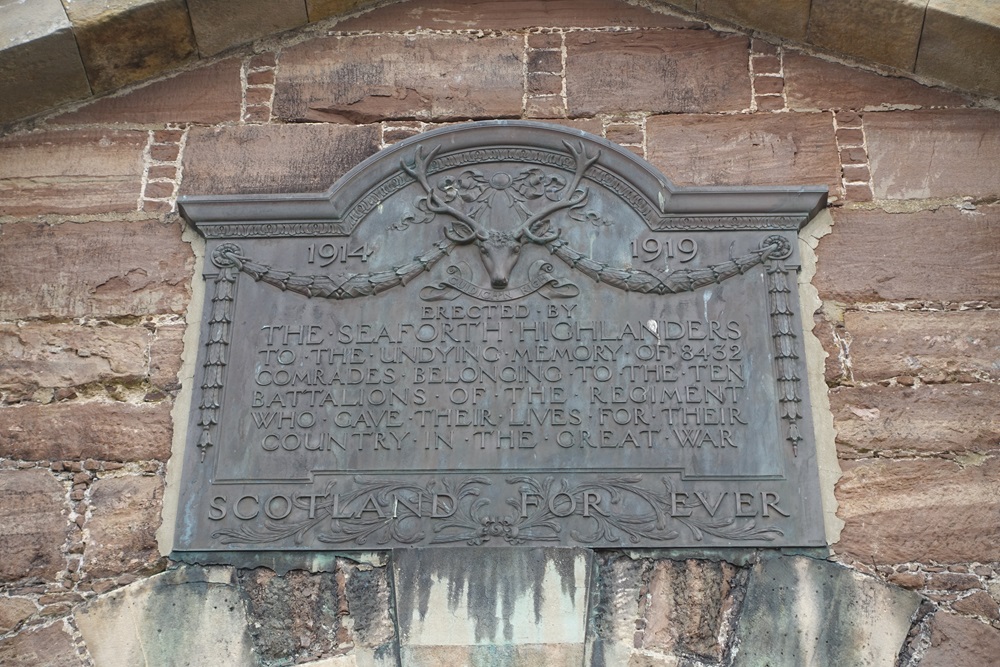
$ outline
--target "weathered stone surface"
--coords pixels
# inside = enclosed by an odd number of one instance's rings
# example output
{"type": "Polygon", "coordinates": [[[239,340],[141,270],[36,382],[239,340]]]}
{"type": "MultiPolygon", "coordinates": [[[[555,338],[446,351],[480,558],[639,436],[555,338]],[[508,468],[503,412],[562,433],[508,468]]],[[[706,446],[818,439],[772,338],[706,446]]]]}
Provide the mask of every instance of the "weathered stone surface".
{"type": "Polygon", "coordinates": [[[64,489],[50,472],[40,469],[0,471],[0,551],[4,556],[0,561],[0,581],[9,581],[32,577],[50,580],[65,566],[61,550],[66,538],[67,524],[63,513],[64,489]]]}
{"type": "Polygon", "coordinates": [[[820,342],[826,354],[824,362],[824,377],[828,385],[832,386],[848,378],[848,371],[846,367],[839,337],[843,335],[843,328],[842,324],[830,321],[823,313],[817,312],[814,316],[814,326],[812,332],[820,342]]]}
{"type": "Polygon", "coordinates": [[[975,311],[889,312],[866,312],[848,311],[845,315],[845,326],[852,339],[850,351],[855,380],[881,380],[897,376],[917,376],[932,381],[939,381],[946,376],[971,373],[1000,378],[1000,311],[990,310],[975,311]]]}
{"type": "Polygon", "coordinates": [[[248,633],[246,613],[231,568],[203,568],[182,566],[177,569],[148,578],[93,600],[76,612],[75,619],[89,651],[95,662],[103,667],[131,667],[138,664],[183,665],[211,665],[219,667],[248,667],[259,664],[248,633]]]}
{"type": "Polygon", "coordinates": [[[89,537],[85,545],[84,556],[87,574],[93,578],[102,578],[140,570],[149,566],[159,559],[156,535],[162,509],[163,481],[159,476],[128,476],[99,479],[93,483],[91,497],[92,514],[86,525],[89,537]]]}
{"type": "Polygon", "coordinates": [[[674,115],[650,117],[647,121],[647,139],[648,159],[678,185],[766,185],[811,184],[828,185],[834,193],[840,188],[840,166],[831,119],[827,114],[762,115],[716,116],[674,115]]]}
{"type": "Polygon", "coordinates": [[[406,647],[401,650],[401,663],[411,667],[439,667],[443,665],[476,665],[534,667],[576,667],[582,664],[583,656],[583,645],[547,644],[483,644],[471,646],[424,646],[406,647]]]}
{"type": "Polygon", "coordinates": [[[577,665],[582,661],[589,581],[593,556],[591,551],[579,549],[512,549],[479,547],[475,553],[475,567],[470,569],[469,552],[463,549],[403,550],[396,551],[393,563],[401,658],[403,664],[434,664],[426,660],[445,649],[478,655],[529,654],[537,650],[563,656],[563,661],[554,664],[567,664],[564,656],[573,656],[577,665]]]}
{"type": "Polygon", "coordinates": [[[947,563],[992,562],[1000,558],[1000,458],[971,457],[967,465],[941,460],[910,460],[872,459],[856,462],[842,461],[843,475],[837,486],[838,514],[846,523],[834,550],[864,562],[894,564],[914,561],[947,563]]]}
{"type": "Polygon", "coordinates": [[[1000,112],[980,109],[903,111],[865,114],[864,119],[876,198],[897,199],[960,196],[982,197],[1000,194],[1000,112]]]}
{"type": "Polygon", "coordinates": [[[67,387],[111,379],[122,380],[138,379],[146,375],[150,332],[143,327],[94,326],[80,326],[69,324],[28,324],[20,326],[12,324],[0,324],[0,356],[6,360],[0,368],[0,389],[31,389],[39,387],[67,387]]]}
{"type": "Polygon", "coordinates": [[[392,118],[431,120],[447,120],[520,116],[523,97],[522,38],[513,35],[481,37],[458,34],[425,36],[387,35],[318,38],[283,50],[275,90],[274,115],[286,121],[316,121],[350,123],[365,123],[392,118]]]}
{"type": "Polygon", "coordinates": [[[192,129],[184,158],[184,180],[181,186],[181,194],[271,193],[279,192],[315,192],[325,190],[352,167],[378,150],[378,126],[354,127],[338,125],[273,125],[192,129]]]}
{"type": "Polygon", "coordinates": [[[193,261],[190,246],[181,240],[181,225],[149,222],[98,222],[52,225],[25,222],[0,225],[0,319],[13,319],[45,317],[65,318],[95,316],[111,317],[155,313],[183,313],[187,306],[193,261]]]}
{"type": "Polygon", "coordinates": [[[611,665],[626,664],[635,647],[637,636],[637,624],[641,622],[641,600],[644,601],[643,580],[644,562],[611,552],[598,557],[599,563],[595,581],[596,597],[588,630],[588,658],[584,664],[591,665],[611,665]]]}
{"type": "Polygon", "coordinates": [[[1000,416],[995,408],[1000,402],[1000,386],[986,382],[970,385],[925,385],[917,387],[896,386],[838,387],[830,391],[831,407],[834,413],[839,456],[843,459],[877,456],[883,457],[937,454],[959,456],[1000,450],[1000,416]]]}
{"type": "Polygon", "coordinates": [[[38,667],[42,665],[49,667],[81,667],[85,664],[78,654],[71,637],[62,622],[58,622],[39,630],[24,631],[0,642],[0,663],[6,667],[38,667]]]}
{"type": "Polygon", "coordinates": [[[692,655],[711,660],[721,660],[724,649],[720,635],[724,612],[734,604],[731,596],[736,568],[727,563],[697,560],[677,561],[663,560],[656,563],[649,580],[645,613],[642,647],[682,657],[692,655]]]}
{"type": "Polygon", "coordinates": [[[958,94],[941,88],[925,86],[906,78],[885,76],[807,55],[799,52],[786,49],[783,58],[785,90],[788,105],[792,110],[865,109],[875,109],[898,105],[919,106],[966,106],[969,100],[958,94]]]}
{"type": "Polygon", "coordinates": [[[340,613],[347,605],[341,598],[337,579],[344,574],[325,573],[313,574],[296,570],[279,577],[273,570],[260,568],[238,573],[239,585],[247,600],[250,632],[259,655],[265,660],[278,662],[290,659],[300,662],[330,655],[346,637],[346,631],[341,628],[340,613]]]}
{"type": "Polygon", "coordinates": [[[157,387],[166,388],[178,383],[178,373],[181,367],[184,347],[184,339],[185,327],[179,323],[178,325],[157,327],[150,348],[149,373],[149,383],[157,387]]]}
{"type": "Polygon", "coordinates": [[[804,40],[809,19],[810,5],[809,0],[697,0],[697,10],[710,16],[722,18],[740,25],[800,41],[804,40]]]}
{"type": "Polygon", "coordinates": [[[196,55],[190,21],[184,0],[75,0],[65,3],[67,13],[74,26],[74,31],[91,86],[95,93],[105,92],[129,83],[150,77],[177,66],[196,55]]]}
{"type": "Polygon", "coordinates": [[[959,592],[980,588],[983,586],[977,575],[967,573],[955,572],[938,572],[929,574],[925,586],[926,589],[942,591],[959,592]]]}
{"type": "Polygon", "coordinates": [[[0,598],[0,635],[5,634],[16,628],[22,621],[38,611],[38,607],[30,600],[26,598],[0,598]]]}
{"type": "Polygon", "coordinates": [[[346,600],[352,623],[352,632],[356,654],[360,661],[368,660],[380,664],[383,659],[393,660],[398,650],[395,627],[390,609],[392,598],[390,590],[388,569],[383,567],[353,568],[347,574],[344,588],[346,600]]]}
{"type": "Polygon", "coordinates": [[[1000,620],[1000,609],[997,602],[990,594],[985,591],[976,591],[966,597],[958,600],[952,603],[952,609],[961,613],[979,616],[993,620],[1000,620]]]}
{"type": "Polygon", "coordinates": [[[55,117],[52,122],[59,124],[111,123],[189,123],[210,124],[239,120],[241,99],[240,76],[241,61],[234,58],[181,73],[120,95],[100,99],[77,110],[55,117]]]}
{"type": "Polygon", "coordinates": [[[887,65],[906,71],[912,71],[915,62],[922,29],[926,0],[884,0],[877,2],[866,0],[812,0],[807,41],[818,46],[879,64],[887,65]]]}
{"type": "Polygon", "coordinates": [[[90,88],[70,23],[60,0],[36,0],[32,2],[7,2],[2,6],[3,20],[0,24],[0,123],[24,117],[67,101],[83,98],[90,94],[90,88]]]}
{"type": "Polygon", "coordinates": [[[1000,95],[1000,6],[993,2],[982,2],[978,0],[930,0],[927,6],[915,73],[948,82],[962,88],[993,96],[1000,95]]]}
{"type": "Polygon", "coordinates": [[[939,611],[931,620],[931,644],[919,664],[923,667],[955,667],[962,665],[987,667],[996,663],[997,656],[1000,656],[1000,631],[974,619],[964,618],[957,615],[939,611]]]}
{"type": "Polygon", "coordinates": [[[38,610],[37,606],[32,600],[25,598],[9,598],[5,597],[0,599],[0,634],[5,634],[17,628],[21,622],[28,618],[38,610]]]}
{"type": "Polygon", "coordinates": [[[616,113],[640,109],[654,113],[737,111],[749,107],[751,96],[747,54],[748,39],[741,35],[725,35],[711,31],[675,30],[644,30],[625,32],[573,32],[566,35],[566,83],[570,116],[587,116],[599,113],[616,113]],[[645,82],[640,87],[635,81],[645,82]]]}
{"type": "Polygon", "coordinates": [[[0,456],[18,459],[43,461],[92,459],[114,461],[164,460],[169,457],[172,428],[170,416],[171,403],[165,401],[140,405],[103,402],[75,402],[47,405],[29,405],[0,409],[0,456]]]}
{"type": "Polygon", "coordinates": [[[732,664],[736,667],[766,665],[773,667],[799,667],[806,664],[825,665],[850,665],[858,667],[894,667],[899,650],[909,631],[911,617],[921,602],[918,595],[860,575],[853,570],[825,561],[789,556],[764,560],[752,568],[737,632],[738,651],[732,664]]]}
{"type": "Polygon", "coordinates": [[[343,15],[360,9],[367,5],[375,4],[375,0],[306,0],[306,8],[308,16],[308,20],[311,22],[319,21],[330,17],[343,15]]]}
{"type": "Polygon", "coordinates": [[[817,274],[813,281],[822,298],[848,303],[873,301],[940,300],[955,302],[982,300],[990,302],[1000,299],[1000,265],[996,261],[1000,248],[1000,237],[994,232],[1000,220],[1000,206],[981,206],[974,214],[964,213],[952,207],[904,214],[892,214],[876,211],[834,209],[832,213],[835,221],[832,233],[824,237],[819,243],[817,274]]]}
{"type": "MultiPolygon", "coordinates": [[[[350,653],[307,663],[299,663],[300,667],[359,667],[359,664],[369,666],[363,662],[359,663],[356,653],[350,653]]],[[[387,657],[382,661],[372,662],[370,667],[395,667],[394,659],[390,659],[387,657]]]]}
{"type": "Polygon", "coordinates": [[[203,57],[212,56],[232,46],[303,25],[308,21],[305,3],[301,0],[242,0],[236,12],[229,0],[186,0],[199,51],[203,57]]]}
{"type": "Polygon", "coordinates": [[[141,187],[142,153],[147,141],[147,133],[143,131],[90,130],[52,131],[15,135],[0,139],[0,215],[27,216],[42,214],[78,214],[135,211],[141,187]]]}
{"type": "MultiPolygon", "coordinates": [[[[662,27],[679,28],[699,25],[677,17],[618,2],[603,0],[548,0],[542,3],[529,0],[473,0],[469,3],[458,0],[417,0],[411,2],[397,3],[337,24],[335,29],[346,31],[364,30],[401,31],[419,28],[443,30],[482,29],[503,30],[517,30],[534,27],[568,26],[581,27],[662,27]]],[[[312,6],[320,5],[323,14],[332,15],[326,5],[350,4],[353,0],[309,0],[311,20],[315,20],[312,6]]]]}

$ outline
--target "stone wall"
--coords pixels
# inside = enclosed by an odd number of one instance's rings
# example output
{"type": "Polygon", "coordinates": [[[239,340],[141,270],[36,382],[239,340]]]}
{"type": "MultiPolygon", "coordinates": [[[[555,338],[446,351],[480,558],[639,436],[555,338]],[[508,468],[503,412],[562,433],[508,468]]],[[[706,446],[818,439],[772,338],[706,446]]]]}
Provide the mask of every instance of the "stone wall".
{"type": "MultiPolygon", "coordinates": [[[[41,118],[35,127],[0,137],[0,551],[0,664],[20,665],[151,664],[261,664],[384,665],[446,659],[463,664],[724,665],[797,665],[832,654],[856,665],[988,665],[1000,652],[1000,217],[1000,115],[994,102],[842,65],[795,48],[653,9],[610,1],[478,3],[464,13],[428,0],[397,4],[260,43],[162,79],[41,118]],[[165,486],[179,396],[192,388],[182,364],[200,244],[174,211],[177,194],[317,191],[384,146],[442,123],[487,118],[543,118],[601,135],[642,155],[678,184],[818,184],[830,187],[832,230],[818,240],[816,335],[828,354],[825,369],[842,477],[835,488],[843,528],[828,560],[763,553],[722,554],[695,561],[687,553],[584,553],[585,593],[565,593],[576,626],[557,643],[495,628],[475,635],[476,650],[434,645],[425,626],[406,620],[400,567],[383,553],[359,562],[331,558],[311,572],[177,566],[157,532],[172,489],[165,486]]],[[[513,590],[512,601],[550,589],[513,590]]]]}

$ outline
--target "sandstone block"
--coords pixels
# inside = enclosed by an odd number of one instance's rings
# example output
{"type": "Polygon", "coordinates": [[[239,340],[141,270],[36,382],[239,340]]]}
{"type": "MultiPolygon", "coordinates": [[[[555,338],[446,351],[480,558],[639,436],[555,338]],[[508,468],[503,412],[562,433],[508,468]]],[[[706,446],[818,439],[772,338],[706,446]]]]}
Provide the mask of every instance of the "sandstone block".
{"type": "Polygon", "coordinates": [[[574,32],[566,34],[566,85],[570,115],[577,116],[625,112],[640,109],[654,113],[705,112],[735,111],[750,107],[751,92],[748,70],[748,39],[741,35],[725,35],[711,31],[675,30],[644,30],[627,32],[574,32]],[[634,85],[637,80],[645,83],[640,86],[634,85]]]}
{"type": "Polygon", "coordinates": [[[527,79],[527,91],[529,95],[557,95],[561,93],[562,87],[562,78],[560,75],[543,73],[529,73],[527,79]]]}
{"type": "Polygon", "coordinates": [[[965,106],[968,102],[963,96],[941,88],[925,86],[910,79],[880,75],[786,49],[783,58],[785,92],[789,107],[795,110],[810,110],[847,109],[860,110],[901,105],[924,106],[965,106]]]}
{"type": "Polygon", "coordinates": [[[825,114],[783,114],[779,115],[735,115],[721,116],[673,115],[652,117],[647,120],[647,143],[649,160],[677,184],[719,185],[828,185],[835,193],[840,187],[840,165],[831,118],[825,114]]]}
{"type": "MultiPolygon", "coordinates": [[[[476,566],[470,569],[468,551],[461,549],[397,550],[393,563],[402,664],[429,664],[427,656],[440,655],[445,648],[473,655],[479,649],[480,660],[491,651],[502,653],[534,653],[536,648],[563,655],[575,654],[575,665],[582,662],[592,551],[579,549],[514,549],[481,547],[476,550],[476,566]],[[539,635],[538,627],[546,628],[544,635],[539,635]]],[[[507,664],[532,664],[524,661],[507,664]]]]}
{"type": "Polygon", "coordinates": [[[809,20],[810,4],[809,0],[698,0],[697,10],[710,16],[726,19],[736,24],[799,41],[804,41],[807,25],[809,20]]]}
{"type": "Polygon", "coordinates": [[[69,387],[98,381],[139,379],[145,375],[150,335],[143,327],[77,326],[70,324],[31,324],[22,326],[0,323],[0,354],[6,361],[0,369],[0,388],[10,388],[30,391],[38,387],[69,387]]]}
{"type": "Polygon", "coordinates": [[[308,22],[305,3],[301,0],[244,0],[240,3],[238,11],[234,11],[232,4],[226,0],[188,0],[188,9],[199,51],[203,57],[212,56],[226,49],[255,39],[301,26],[308,22]]]}
{"type": "Polygon", "coordinates": [[[38,611],[38,607],[32,600],[25,598],[17,598],[5,597],[0,599],[0,634],[5,634],[15,629],[26,619],[38,611]]]}
{"type": "Polygon", "coordinates": [[[253,651],[247,627],[247,616],[230,568],[202,568],[183,566],[140,581],[92,600],[75,613],[75,619],[88,649],[96,664],[111,667],[130,667],[137,664],[184,665],[211,665],[215,667],[251,667],[261,663],[253,651]]]}
{"type": "Polygon", "coordinates": [[[1000,609],[996,600],[988,593],[984,591],[976,591],[971,594],[952,603],[952,609],[961,613],[979,616],[995,621],[1000,619],[1000,609]]]}
{"type": "Polygon", "coordinates": [[[850,311],[845,314],[845,326],[852,339],[850,351],[855,379],[876,381],[902,375],[918,376],[927,379],[966,373],[983,374],[995,379],[1000,377],[1000,312],[992,310],[976,311],[888,312],[864,312],[850,311]]]}
{"type": "MultiPolygon", "coordinates": [[[[580,27],[657,27],[680,28],[701,25],[681,18],[618,2],[607,2],[603,0],[549,0],[542,2],[527,0],[506,0],[502,2],[491,0],[416,0],[410,2],[385,6],[360,16],[337,23],[335,29],[346,31],[365,30],[388,31],[404,31],[420,28],[446,30],[486,29],[495,30],[519,30],[535,27],[573,26],[580,27]]],[[[307,0],[310,8],[310,20],[317,20],[313,15],[328,16],[338,12],[341,5],[358,5],[357,0],[307,0]]]]}
{"type": "Polygon", "coordinates": [[[842,325],[829,321],[825,316],[818,312],[814,317],[814,326],[812,332],[819,341],[825,353],[824,368],[824,378],[829,386],[837,384],[848,377],[844,362],[841,358],[842,354],[841,344],[836,337],[843,331],[842,325]]]}
{"type": "Polygon", "coordinates": [[[981,588],[982,584],[977,576],[972,574],[951,572],[931,573],[926,580],[925,588],[933,590],[955,592],[966,591],[981,588]]]}
{"type": "Polygon", "coordinates": [[[974,619],[964,618],[955,614],[939,611],[931,620],[931,644],[920,663],[921,667],[954,667],[960,665],[980,665],[985,666],[994,664],[1000,652],[1000,630],[974,619]]]}
{"type": "Polygon", "coordinates": [[[185,177],[181,187],[182,194],[267,193],[284,192],[318,192],[326,189],[351,168],[378,150],[378,126],[354,127],[339,125],[274,125],[192,129],[183,161],[185,177]]]}
{"type": "Polygon", "coordinates": [[[374,659],[377,663],[379,655],[384,656],[395,654],[398,649],[396,630],[389,612],[392,596],[390,589],[388,567],[374,567],[370,569],[353,568],[346,572],[346,580],[344,584],[344,596],[340,599],[346,604],[353,622],[352,631],[356,654],[360,658],[374,659]]]}
{"type": "Polygon", "coordinates": [[[594,665],[625,664],[635,646],[637,638],[637,624],[642,623],[641,616],[644,563],[613,552],[599,558],[595,584],[596,605],[592,609],[592,620],[589,627],[588,644],[588,660],[583,664],[594,665]]]}
{"type": "Polygon", "coordinates": [[[387,35],[319,38],[286,49],[282,54],[275,90],[274,115],[286,121],[317,121],[361,124],[390,118],[417,118],[423,120],[447,120],[520,116],[523,96],[522,39],[516,36],[477,37],[458,34],[425,36],[387,35]]]}
{"type": "Polygon", "coordinates": [[[855,462],[842,461],[843,476],[837,486],[838,514],[846,524],[834,549],[867,563],[893,564],[917,561],[946,563],[993,562],[1000,557],[1000,459],[994,458],[974,459],[967,465],[941,460],[906,460],[872,459],[855,462]]]}
{"type": "Polygon", "coordinates": [[[903,111],[866,114],[864,118],[876,198],[897,199],[961,196],[986,197],[1000,195],[1000,112],[981,109],[903,111]]]}
{"type": "Polygon", "coordinates": [[[0,641],[0,663],[8,667],[37,667],[43,664],[47,667],[81,667],[85,664],[78,654],[72,638],[63,625],[59,622],[39,630],[25,631],[4,640],[0,641]]]}
{"type": "Polygon", "coordinates": [[[162,508],[163,480],[155,476],[128,476],[100,479],[93,483],[91,496],[92,514],[86,525],[89,535],[84,551],[85,571],[90,578],[102,578],[137,571],[149,566],[159,559],[156,535],[162,508]]]}
{"type": "Polygon", "coordinates": [[[0,138],[0,215],[29,216],[44,214],[79,214],[135,211],[140,190],[142,171],[142,153],[147,141],[146,131],[89,130],[71,131],[46,131],[0,138]]]}
{"type": "Polygon", "coordinates": [[[29,577],[51,580],[65,565],[61,549],[65,541],[68,528],[64,512],[64,489],[52,474],[42,469],[0,471],[0,551],[5,555],[0,561],[0,581],[12,581],[29,577]]]}
{"type": "Polygon", "coordinates": [[[160,388],[166,388],[176,384],[179,380],[178,375],[181,367],[184,344],[185,327],[181,325],[157,327],[150,347],[149,382],[153,385],[160,388]]]}
{"type": "Polygon", "coordinates": [[[110,91],[123,85],[150,77],[177,66],[196,56],[190,21],[184,0],[75,0],[65,3],[67,13],[74,26],[74,31],[91,85],[95,93],[110,91]]]}
{"type": "Polygon", "coordinates": [[[994,230],[1000,219],[1000,206],[981,206],[975,214],[963,213],[951,207],[905,214],[890,214],[879,211],[844,210],[834,208],[832,212],[835,222],[832,233],[821,239],[817,252],[818,256],[817,274],[813,282],[823,299],[831,299],[845,303],[877,301],[938,300],[957,302],[978,300],[993,301],[1000,299],[1000,266],[996,261],[1000,248],[1000,240],[994,230]],[[872,244],[873,235],[880,240],[872,244]]]}
{"type": "Polygon", "coordinates": [[[985,95],[996,96],[1000,93],[1000,7],[996,3],[973,0],[929,0],[915,70],[917,74],[941,80],[985,95]]]}
{"type": "Polygon", "coordinates": [[[335,16],[345,15],[351,12],[362,8],[366,5],[374,4],[374,0],[306,0],[306,8],[309,22],[314,22],[335,16]]]}
{"type": "Polygon", "coordinates": [[[84,98],[90,94],[90,88],[71,26],[60,0],[37,0],[30,3],[5,3],[3,9],[4,19],[0,26],[0,123],[18,119],[71,100],[84,98]]]}
{"type": "Polygon", "coordinates": [[[938,455],[959,456],[993,451],[1000,447],[1000,417],[994,407],[1000,403],[1000,387],[986,382],[972,385],[927,385],[913,388],[873,386],[865,387],[837,387],[830,391],[831,407],[834,413],[839,456],[843,459],[877,456],[884,457],[934,454],[938,455]]]}
{"type": "Polygon", "coordinates": [[[723,654],[725,638],[720,637],[724,612],[735,603],[731,596],[736,568],[728,563],[695,560],[679,561],[662,560],[656,563],[649,581],[645,614],[642,647],[682,657],[692,654],[704,659],[720,660],[723,654]]]}
{"type": "Polygon", "coordinates": [[[211,124],[239,120],[241,99],[240,80],[241,60],[233,58],[181,73],[120,95],[100,99],[77,110],[56,117],[53,122],[60,124],[123,123],[151,124],[156,123],[188,123],[211,124]]]}
{"type": "Polygon", "coordinates": [[[292,658],[300,662],[330,654],[338,648],[342,631],[339,613],[342,603],[336,574],[294,571],[278,577],[273,570],[261,568],[238,573],[239,586],[246,596],[250,630],[258,653],[265,660],[278,662],[292,658]]]}
{"type": "Polygon", "coordinates": [[[813,0],[809,19],[808,40],[812,44],[864,60],[897,68],[906,71],[912,71],[916,58],[922,27],[926,0],[813,0]]]}
{"type": "Polygon", "coordinates": [[[737,634],[740,648],[732,664],[736,667],[763,665],[774,667],[796,667],[807,664],[838,665],[895,666],[897,655],[909,631],[911,618],[920,603],[920,597],[912,592],[890,586],[833,563],[805,558],[787,557],[766,559],[752,568],[737,634]]]}
{"type": "Polygon", "coordinates": [[[172,429],[170,415],[171,404],[167,401],[140,405],[104,402],[72,402],[47,405],[30,405],[0,409],[0,456],[33,461],[93,459],[111,461],[132,461],[165,460],[169,457],[172,429]]]}
{"type": "Polygon", "coordinates": [[[187,307],[193,259],[189,245],[181,240],[181,225],[146,222],[97,222],[51,225],[24,222],[1,225],[0,234],[0,319],[14,319],[46,317],[65,318],[96,316],[109,317],[155,313],[183,313],[187,307]]]}

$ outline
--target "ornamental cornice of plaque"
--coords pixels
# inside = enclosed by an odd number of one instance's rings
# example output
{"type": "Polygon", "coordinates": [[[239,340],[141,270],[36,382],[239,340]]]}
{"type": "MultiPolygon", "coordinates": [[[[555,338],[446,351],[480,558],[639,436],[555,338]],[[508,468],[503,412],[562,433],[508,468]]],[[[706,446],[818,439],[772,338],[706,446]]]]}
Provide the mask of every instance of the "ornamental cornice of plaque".
{"type": "Polygon", "coordinates": [[[638,156],[606,140],[579,130],[532,121],[507,120],[478,122],[444,128],[417,135],[379,152],[354,168],[323,193],[264,195],[181,196],[178,200],[180,213],[206,238],[221,239],[338,236],[350,235],[365,216],[394,194],[418,181],[417,175],[404,164],[421,170],[424,177],[449,169],[489,162],[516,162],[569,173],[586,164],[577,182],[584,189],[588,183],[601,186],[620,197],[643,219],[652,231],[687,230],[797,230],[826,205],[826,186],[679,187],[638,156]],[[421,169],[414,160],[417,155],[427,156],[421,169]]]}

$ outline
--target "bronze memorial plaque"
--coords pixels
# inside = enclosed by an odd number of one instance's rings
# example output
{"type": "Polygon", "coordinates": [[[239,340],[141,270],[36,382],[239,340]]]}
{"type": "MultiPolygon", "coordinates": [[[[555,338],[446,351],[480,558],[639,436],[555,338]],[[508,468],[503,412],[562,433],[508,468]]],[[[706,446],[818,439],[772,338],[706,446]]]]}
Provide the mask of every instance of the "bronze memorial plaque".
{"type": "Polygon", "coordinates": [[[552,545],[598,547],[799,547],[825,544],[798,294],[798,229],[825,204],[825,187],[678,188],[633,153],[581,131],[529,122],[497,121],[447,127],[393,145],[358,166],[324,194],[182,198],[182,215],[206,237],[206,293],[179,511],[176,553],[343,550],[442,545],[552,545]]]}

